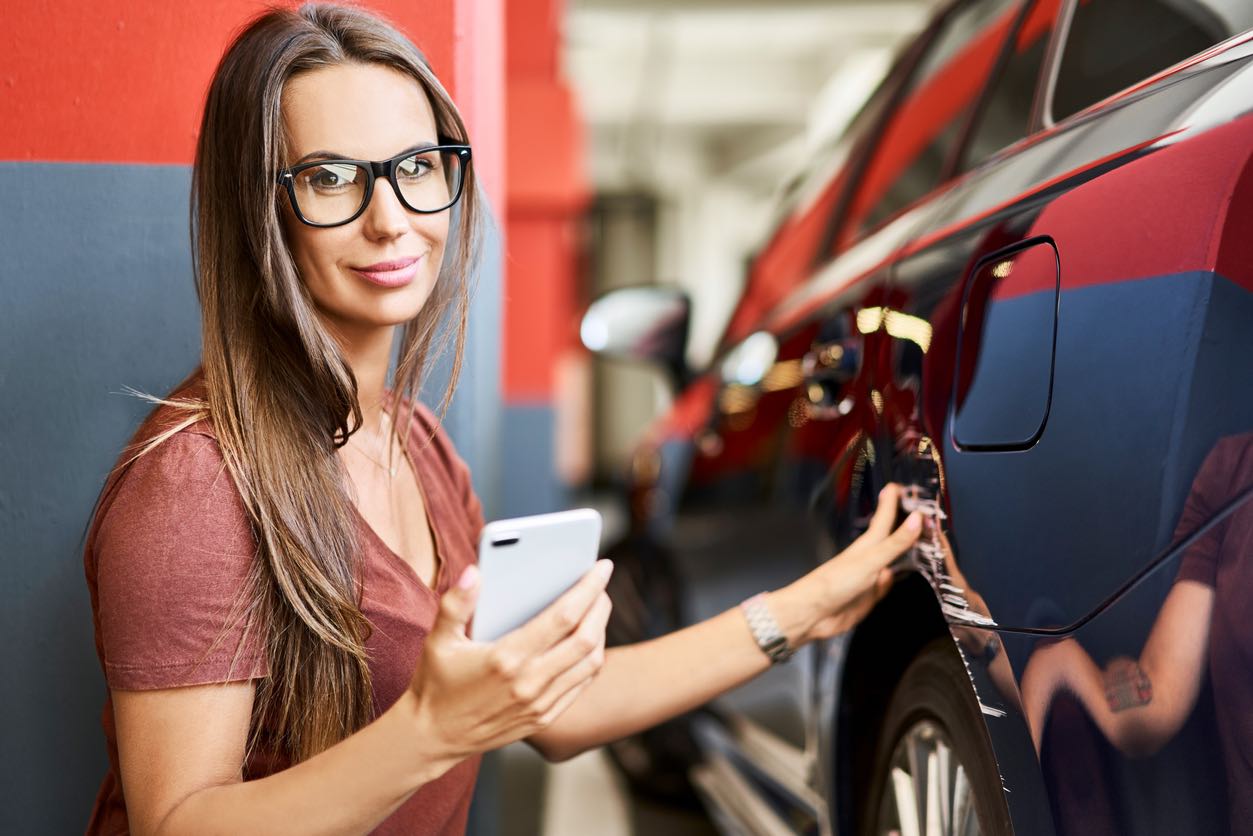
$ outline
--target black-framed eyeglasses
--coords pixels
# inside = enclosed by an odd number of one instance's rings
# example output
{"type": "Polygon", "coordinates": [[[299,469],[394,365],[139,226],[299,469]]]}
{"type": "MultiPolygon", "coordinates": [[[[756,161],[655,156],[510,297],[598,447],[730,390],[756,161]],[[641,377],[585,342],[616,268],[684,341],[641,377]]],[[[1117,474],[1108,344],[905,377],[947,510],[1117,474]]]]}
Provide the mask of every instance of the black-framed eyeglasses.
{"type": "Polygon", "coordinates": [[[331,227],[349,223],[361,215],[369,203],[377,178],[387,178],[400,201],[411,212],[426,214],[441,212],[456,203],[461,194],[471,155],[470,145],[442,144],[408,150],[388,160],[319,159],[303,163],[278,172],[278,183],[286,187],[294,212],[300,221],[313,227],[331,227]]]}

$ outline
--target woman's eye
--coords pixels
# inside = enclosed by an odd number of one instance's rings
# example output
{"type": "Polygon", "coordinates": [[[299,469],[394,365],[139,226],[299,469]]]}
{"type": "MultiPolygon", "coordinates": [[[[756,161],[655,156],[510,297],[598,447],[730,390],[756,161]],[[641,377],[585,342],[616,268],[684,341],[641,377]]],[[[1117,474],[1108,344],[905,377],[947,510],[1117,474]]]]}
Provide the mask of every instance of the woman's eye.
{"type": "Polygon", "coordinates": [[[421,177],[433,170],[435,166],[431,160],[421,157],[414,157],[402,161],[397,168],[397,172],[399,176],[410,179],[416,179],[421,177]]]}
{"type": "Polygon", "coordinates": [[[309,184],[316,189],[325,190],[332,190],[350,185],[355,181],[355,168],[350,166],[324,166],[312,170],[308,178],[309,184]]]}

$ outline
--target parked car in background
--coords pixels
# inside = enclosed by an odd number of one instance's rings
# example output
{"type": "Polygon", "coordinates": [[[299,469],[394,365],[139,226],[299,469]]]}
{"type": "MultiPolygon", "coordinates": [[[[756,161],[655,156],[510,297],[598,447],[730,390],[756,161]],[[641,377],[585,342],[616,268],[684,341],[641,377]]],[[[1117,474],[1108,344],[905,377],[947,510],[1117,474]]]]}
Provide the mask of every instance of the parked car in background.
{"type": "Polygon", "coordinates": [[[1241,616],[1253,602],[1253,3],[1239,0],[962,0],[946,5],[900,59],[842,140],[789,189],[776,233],[756,260],[714,363],[702,370],[683,366],[688,301],[677,291],[642,287],[608,294],[590,307],[584,326],[601,354],[659,362],[675,381],[674,405],[645,434],[630,466],[631,533],[616,549],[642,600],[622,604],[621,638],[646,636],[734,605],[748,593],[781,585],[842,550],[864,529],[881,486],[898,480],[929,523],[890,593],[856,630],[806,651],[667,731],[621,743],[614,757],[640,781],[685,763],[714,818],[727,833],[966,834],[1253,833],[1253,633],[1241,616]]]}

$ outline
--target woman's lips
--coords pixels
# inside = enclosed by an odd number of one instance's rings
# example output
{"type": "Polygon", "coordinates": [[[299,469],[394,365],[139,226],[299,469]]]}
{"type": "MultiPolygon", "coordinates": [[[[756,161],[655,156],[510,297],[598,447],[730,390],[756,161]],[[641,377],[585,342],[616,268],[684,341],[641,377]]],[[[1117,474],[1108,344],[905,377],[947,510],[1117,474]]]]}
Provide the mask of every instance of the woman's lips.
{"type": "Polygon", "coordinates": [[[349,268],[355,273],[371,283],[384,287],[394,288],[406,285],[415,278],[420,261],[420,257],[415,257],[380,263],[361,268],[349,268]]]}

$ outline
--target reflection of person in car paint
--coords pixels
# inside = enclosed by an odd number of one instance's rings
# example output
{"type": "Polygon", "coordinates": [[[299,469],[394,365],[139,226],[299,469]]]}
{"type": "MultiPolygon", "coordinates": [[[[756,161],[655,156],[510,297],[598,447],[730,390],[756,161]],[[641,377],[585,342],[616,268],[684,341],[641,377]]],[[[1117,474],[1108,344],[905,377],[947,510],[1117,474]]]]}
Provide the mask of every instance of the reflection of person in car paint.
{"type": "MultiPolygon", "coordinates": [[[[1137,658],[1117,657],[1100,668],[1081,645],[1073,639],[1042,645],[1030,657],[1022,678],[1023,705],[1038,750],[1055,697],[1065,690],[1072,693],[1104,736],[1124,755],[1139,756],[1155,753],[1176,734],[1189,717],[1196,702],[1208,662],[1230,801],[1233,833],[1253,833],[1253,637],[1244,618],[1246,600],[1253,585],[1253,503],[1247,501],[1186,548],[1176,579],[1137,658]]],[[[1204,461],[1194,481],[1175,533],[1175,543],[1211,520],[1217,511],[1253,484],[1253,432],[1221,439],[1204,461]]]]}

